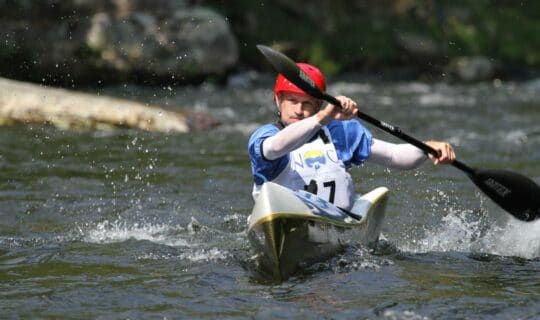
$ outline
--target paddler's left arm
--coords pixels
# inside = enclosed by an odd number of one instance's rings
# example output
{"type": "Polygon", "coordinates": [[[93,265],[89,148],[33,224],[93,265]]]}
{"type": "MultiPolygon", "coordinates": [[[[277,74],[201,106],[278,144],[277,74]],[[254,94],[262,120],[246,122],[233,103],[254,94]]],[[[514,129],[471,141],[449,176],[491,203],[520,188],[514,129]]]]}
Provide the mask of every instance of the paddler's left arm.
{"type": "MultiPolygon", "coordinates": [[[[374,138],[372,143],[370,156],[368,157],[367,161],[383,165],[387,167],[404,170],[408,170],[417,168],[428,158],[424,152],[411,144],[395,144],[387,142],[374,138]]],[[[434,164],[442,164],[451,163],[455,158],[455,154],[451,145],[445,142],[433,141],[425,141],[426,144],[439,151],[440,156],[436,158],[431,156],[430,157],[434,164]]]]}
{"type": "MultiPolygon", "coordinates": [[[[385,142],[381,140],[373,139],[371,154],[367,160],[383,164],[389,167],[401,169],[414,169],[421,165],[427,158],[426,154],[421,150],[410,144],[393,144],[385,142]]],[[[356,117],[359,110],[357,103],[353,100],[345,96],[339,96],[335,98],[340,102],[341,107],[337,107],[333,105],[329,104],[315,115],[318,119],[320,123],[325,124],[332,119],[341,120],[347,120],[356,117]]],[[[447,164],[455,161],[455,153],[451,145],[447,142],[435,141],[431,140],[425,142],[426,144],[439,152],[439,157],[428,155],[434,164],[447,164]]]]}

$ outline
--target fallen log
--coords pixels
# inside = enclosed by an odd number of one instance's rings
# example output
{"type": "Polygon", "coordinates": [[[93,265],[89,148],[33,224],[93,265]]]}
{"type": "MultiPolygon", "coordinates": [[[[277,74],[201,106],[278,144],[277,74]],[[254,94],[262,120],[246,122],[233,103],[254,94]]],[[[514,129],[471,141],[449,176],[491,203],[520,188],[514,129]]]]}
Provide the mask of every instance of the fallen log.
{"type": "Polygon", "coordinates": [[[192,130],[200,130],[216,126],[220,124],[208,114],[190,111],[183,112],[164,109],[160,107],[129,100],[90,94],[49,87],[2,78],[0,78],[0,124],[19,123],[31,124],[29,123],[50,124],[62,129],[95,129],[99,130],[110,129],[117,127],[125,127],[169,133],[174,132],[188,132],[192,130]]]}

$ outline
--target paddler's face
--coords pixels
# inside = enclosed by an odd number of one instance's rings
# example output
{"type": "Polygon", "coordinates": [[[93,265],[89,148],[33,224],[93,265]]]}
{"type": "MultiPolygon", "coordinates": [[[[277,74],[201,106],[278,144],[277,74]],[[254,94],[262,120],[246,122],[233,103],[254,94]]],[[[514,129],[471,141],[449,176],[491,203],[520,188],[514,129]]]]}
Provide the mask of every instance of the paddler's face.
{"type": "Polygon", "coordinates": [[[281,115],[280,118],[285,125],[288,125],[313,115],[320,110],[321,105],[321,101],[305,94],[289,92],[284,91],[279,93],[277,97],[277,101],[281,115]]]}

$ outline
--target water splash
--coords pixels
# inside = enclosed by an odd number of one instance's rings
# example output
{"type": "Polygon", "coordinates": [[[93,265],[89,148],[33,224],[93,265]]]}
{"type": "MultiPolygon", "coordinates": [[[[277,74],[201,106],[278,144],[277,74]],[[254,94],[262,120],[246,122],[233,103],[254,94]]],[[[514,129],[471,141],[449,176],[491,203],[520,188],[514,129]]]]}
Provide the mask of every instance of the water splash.
{"type": "Polygon", "coordinates": [[[532,259],[540,257],[540,221],[532,222],[524,222],[512,219],[502,228],[494,228],[493,232],[486,235],[486,245],[490,250],[491,253],[503,256],[516,256],[528,259],[532,259]]]}
{"type": "Polygon", "coordinates": [[[172,254],[151,252],[143,254],[136,259],[140,260],[179,260],[177,259],[187,260],[193,262],[214,262],[227,260],[232,257],[231,253],[214,247],[209,249],[203,249],[189,250],[178,255],[172,254]]]}
{"type": "Polygon", "coordinates": [[[384,319],[393,320],[427,320],[430,318],[421,315],[413,311],[409,310],[402,311],[394,310],[387,310],[383,312],[384,319]]]}
{"type": "Polygon", "coordinates": [[[146,252],[137,258],[140,260],[185,260],[197,263],[222,261],[231,259],[232,255],[229,251],[218,248],[210,241],[208,242],[202,239],[211,234],[215,235],[215,231],[199,223],[196,219],[192,217],[190,222],[185,226],[162,224],[131,222],[120,219],[111,222],[107,220],[100,223],[86,231],[84,231],[79,228],[79,232],[83,235],[83,241],[91,243],[106,244],[123,242],[131,239],[148,241],[158,244],[177,248],[182,252],[172,251],[159,251],[146,252]]]}
{"type": "Polygon", "coordinates": [[[221,250],[217,248],[212,248],[207,250],[205,249],[197,250],[193,252],[186,252],[181,255],[180,254],[180,258],[188,260],[195,262],[204,262],[215,261],[226,260],[232,257],[229,252],[221,250]]]}
{"type": "Polygon", "coordinates": [[[383,266],[395,265],[393,261],[382,256],[374,255],[374,250],[361,246],[356,248],[356,250],[352,254],[346,253],[339,257],[337,263],[332,264],[334,272],[348,272],[354,270],[365,270],[380,271],[383,266]]]}
{"type": "Polygon", "coordinates": [[[118,220],[111,222],[107,220],[97,224],[96,227],[86,231],[81,230],[83,237],[83,241],[94,243],[113,243],[122,242],[131,239],[152,241],[150,242],[176,247],[189,246],[188,242],[178,236],[178,231],[184,231],[184,228],[177,226],[172,226],[164,224],[130,223],[122,220],[118,220]]]}
{"type": "Polygon", "coordinates": [[[472,212],[468,210],[458,212],[451,210],[449,214],[443,217],[441,225],[431,230],[426,230],[424,237],[418,240],[413,239],[399,246],[400,250],[408,252],[419,253],[434,251],[451,251],[485,253],[502,256],[513,256],[531,259],[540,257],[540,221],[529,223],[518,221],[514,219],[509,220],[507,224],[502,226],[479,219],[471,221],[470,217],[472,212]]]}

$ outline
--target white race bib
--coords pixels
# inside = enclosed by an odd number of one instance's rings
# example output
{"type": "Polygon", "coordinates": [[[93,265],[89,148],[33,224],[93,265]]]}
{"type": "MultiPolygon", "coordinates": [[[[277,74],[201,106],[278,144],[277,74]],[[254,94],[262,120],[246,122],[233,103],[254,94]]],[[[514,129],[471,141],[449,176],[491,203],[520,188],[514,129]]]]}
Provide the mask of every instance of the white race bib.
{"type": "Polygon", "coordinates": [[[309,190],[309,191],[341,208],[348,209],[352,206],[352,198],[354,194],[354,188],[350,174],[347,171],[343,162],[339,159],[329,131],[325,126],[322,129],[327,139],[323,139],[319,136],[312,141],[291,152],[289,162],[283,171],[272,181],[293,190],[309,190]]]}

